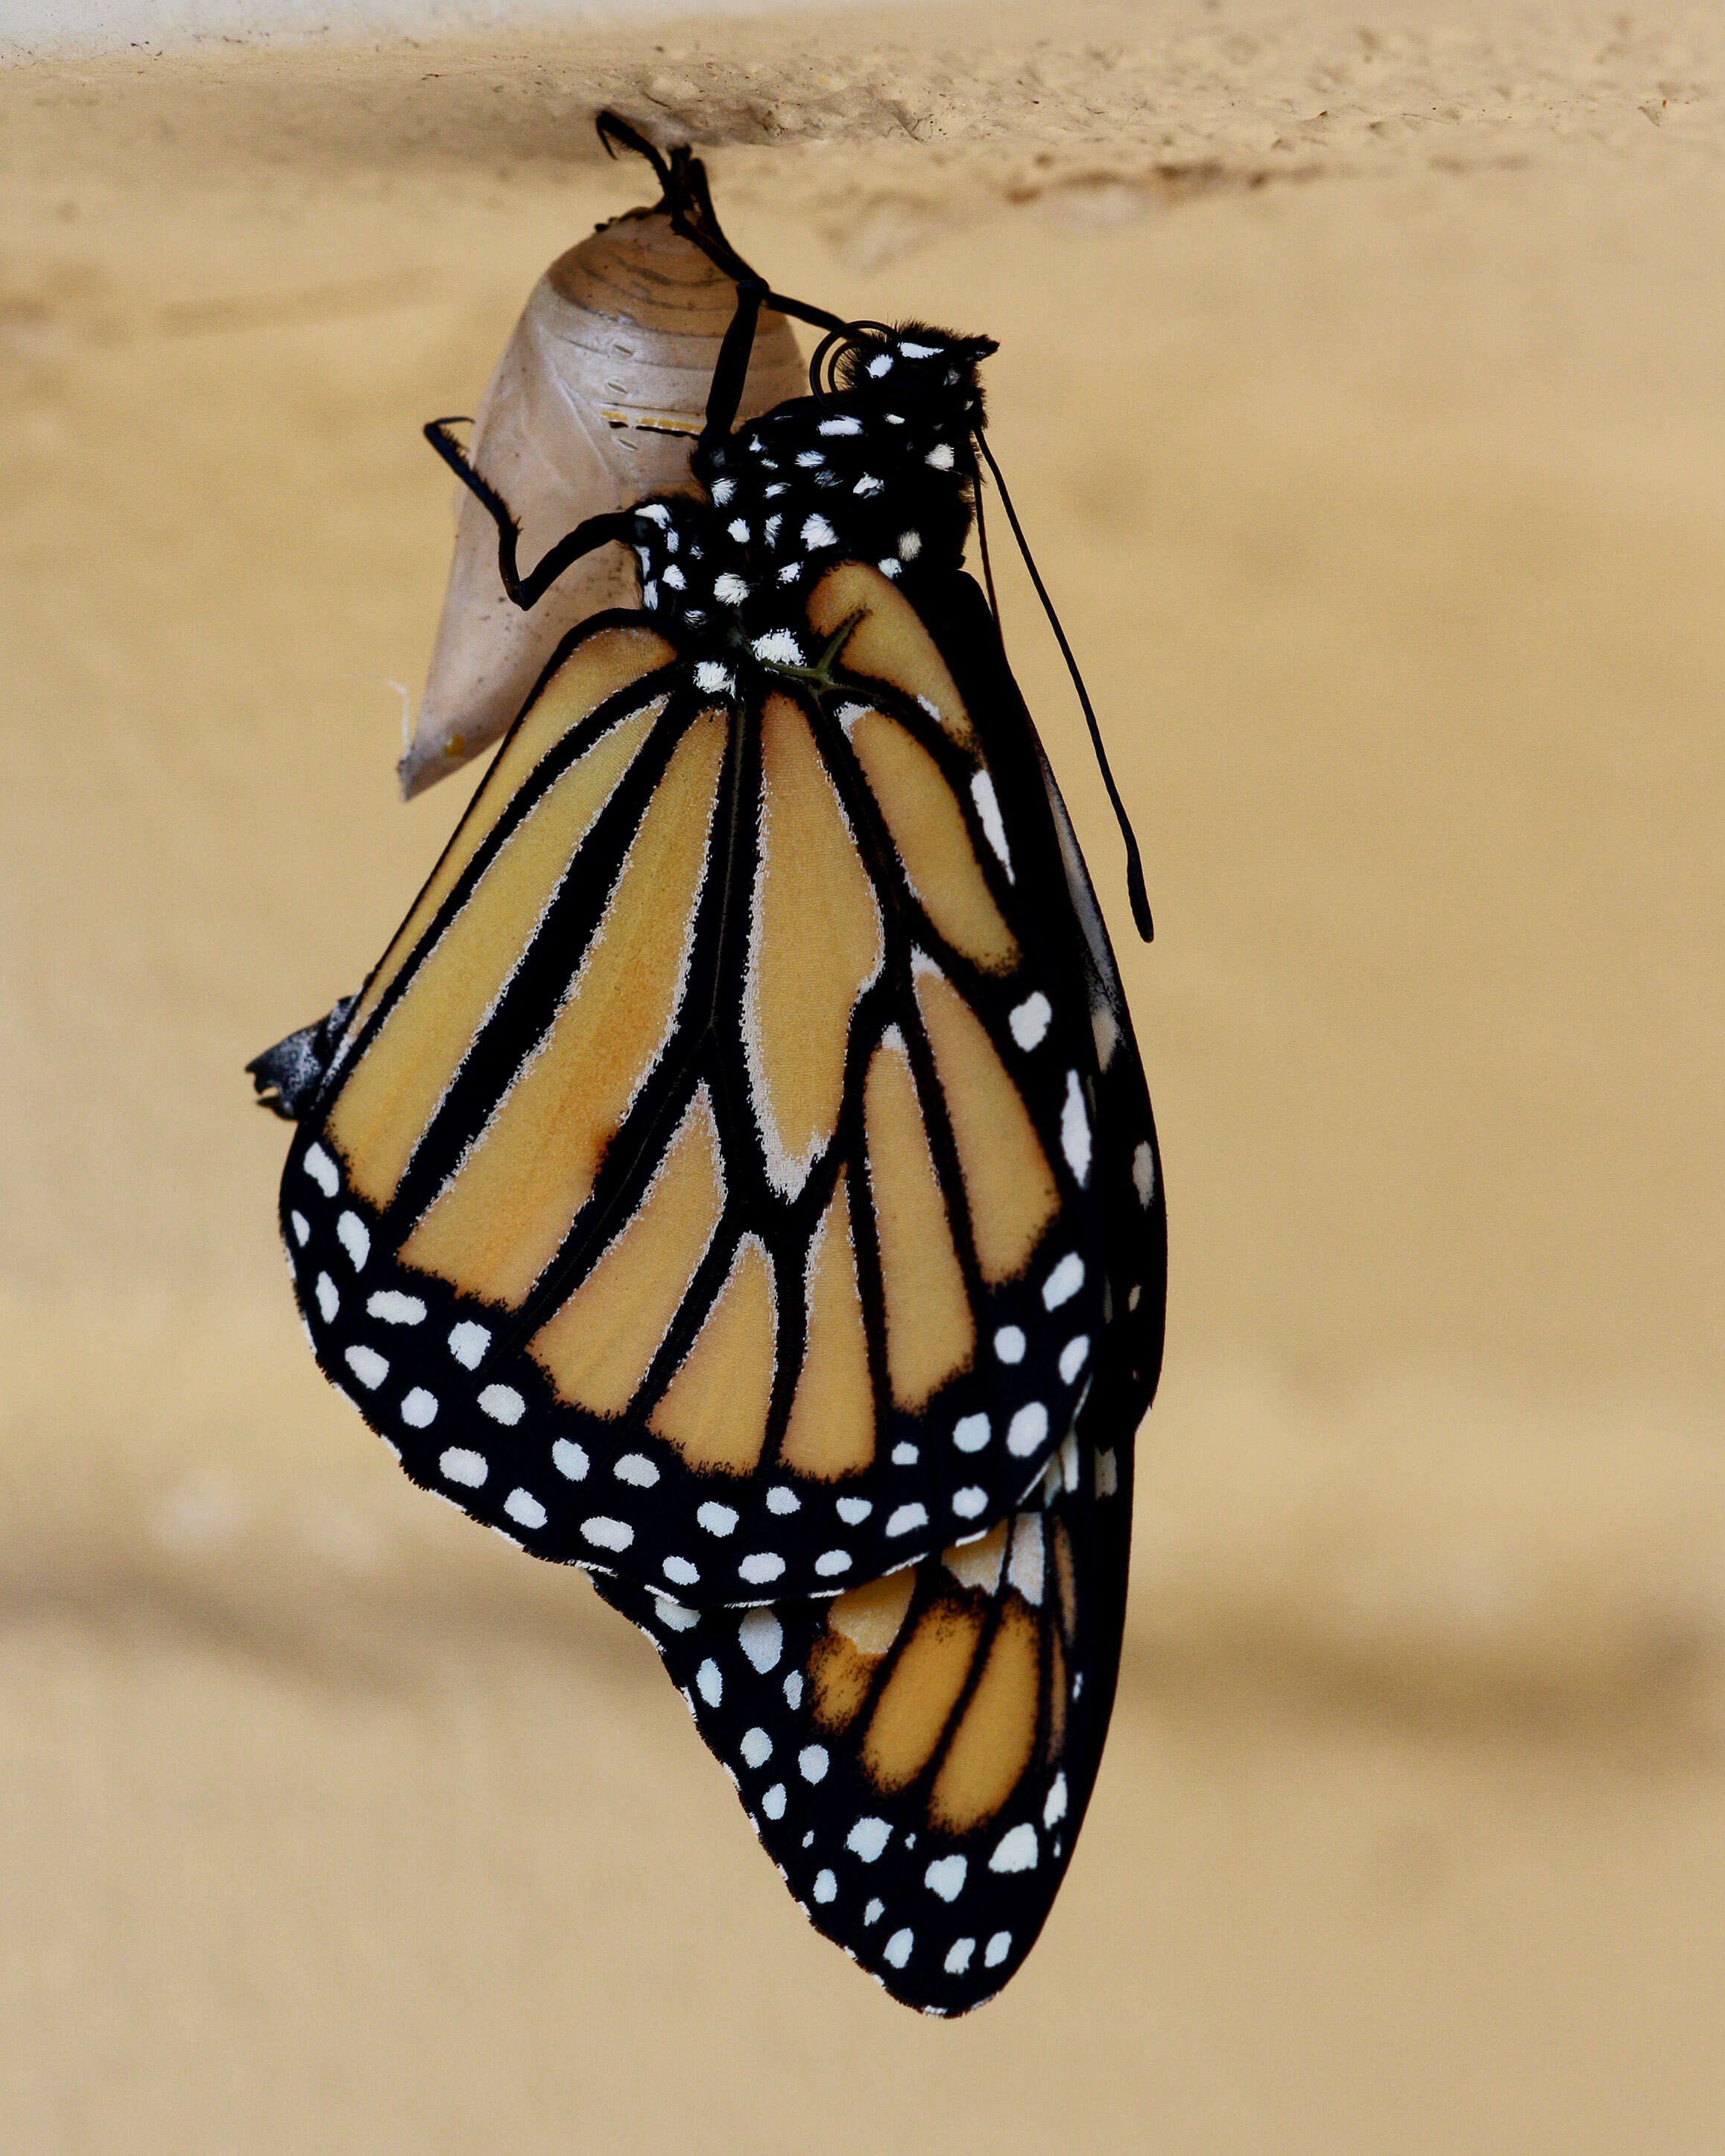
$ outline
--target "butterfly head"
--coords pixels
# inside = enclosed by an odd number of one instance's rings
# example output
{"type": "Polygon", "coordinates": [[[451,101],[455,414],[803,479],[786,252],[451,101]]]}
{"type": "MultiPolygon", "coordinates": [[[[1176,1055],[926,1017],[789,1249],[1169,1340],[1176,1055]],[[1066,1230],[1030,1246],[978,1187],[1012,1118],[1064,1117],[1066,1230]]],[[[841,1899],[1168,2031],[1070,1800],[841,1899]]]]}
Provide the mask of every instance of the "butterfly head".
{"type": "Polygon", "coordinates": [[[991,338],[964,336],[911,321],[891,329],[865,324],[846,336],[835,352],[831,372],[833,385],[849,405],[865,416],[879,415],[884,424],[957,428],[971,434],[983,422],[983,402],[979,377],[980,364],[999,348],[991,338]]]}

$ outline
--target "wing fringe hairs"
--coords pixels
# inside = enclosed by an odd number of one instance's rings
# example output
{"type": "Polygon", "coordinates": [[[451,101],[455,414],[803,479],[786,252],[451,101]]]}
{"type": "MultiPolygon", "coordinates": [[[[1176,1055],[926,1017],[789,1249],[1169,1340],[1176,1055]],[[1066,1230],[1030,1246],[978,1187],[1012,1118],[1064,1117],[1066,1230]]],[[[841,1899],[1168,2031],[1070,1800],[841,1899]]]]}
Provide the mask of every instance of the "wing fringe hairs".
{"type": "Polygon", "coordinates": [[[319,1364],[418,1481],[536,1553],[579,1565],[655,1641],[793,1892],[814,1921],[908,2005],[955,2014],[993,1994],[1021,1963],[1052,1902],[1095,1779],[1117,1666],[1127,1567],[1132,1437],[1160,1370],[1166,1223],[1150,1105],[1118,973],[1076,839],[981,593],[961,567],[977,498],[985,339],[839,323],[767,291],[720,235],[696,163],[659,168],[670,204],[740,290],[692,469],[700,489],[588,521],[523,579],[507,507],[436,437],[498,525],[503,583],[522,604],[595,545],[629,550],[642,603],[588,620],[559,645],[421,894],[359,993],[250,1065],[260,1095],[298,1123],[282,1181],[281,1226],[301,1313],[319,1364]],[[751,326],[762,299],[832,326],[810,376],[816,393],[732,427],[751,326]]]}

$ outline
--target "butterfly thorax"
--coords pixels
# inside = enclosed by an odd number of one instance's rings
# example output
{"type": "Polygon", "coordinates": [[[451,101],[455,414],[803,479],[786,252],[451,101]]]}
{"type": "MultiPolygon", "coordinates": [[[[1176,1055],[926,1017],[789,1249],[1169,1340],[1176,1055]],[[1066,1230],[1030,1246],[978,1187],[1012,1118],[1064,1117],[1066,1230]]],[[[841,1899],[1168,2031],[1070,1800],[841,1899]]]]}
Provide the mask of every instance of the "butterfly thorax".
{"type": "Polygon", "coordinates": [[[702,665],[701,686],[716,692],[732,686],[739,664],[797,668],[817,665],[820,655],[807,648],[805,601],[810,588],[837,559],[863,561],[891,580],[916,583],[958,567],[973,516],[974,433],[983,417],[977,370],[992,344],[916,326],[845,345],[829,395],[790,401],[696,454],[692,470],[705,494],[665,495],[640,504],[634,516],[643,608],[684,654],[702,665]]]}

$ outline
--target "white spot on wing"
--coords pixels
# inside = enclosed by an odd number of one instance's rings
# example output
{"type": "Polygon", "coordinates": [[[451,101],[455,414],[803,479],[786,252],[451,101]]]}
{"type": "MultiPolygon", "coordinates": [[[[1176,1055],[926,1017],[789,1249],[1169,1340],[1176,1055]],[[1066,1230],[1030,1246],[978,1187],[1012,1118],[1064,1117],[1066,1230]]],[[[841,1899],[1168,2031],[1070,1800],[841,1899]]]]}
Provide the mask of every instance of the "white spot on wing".
{"type": "Polygon", "coordinates": [[[774,1553],[761,1552],[749,1554],[738,1562],[738,1573],[744,1581],[752,1585],[766,1585],[782,1576],[786,1568],[784,1559],[774,1553]]]}
{"type": "Polygon", "coordinates": [[[338,1216],[336,1229],[336,1235],[357,1272],[363,1268],[369,1253],[370,1241],[368,1231],[357,1214],[351,1210],[345,1210],[338,1216]]]}
{"type": "Polygon", "coordinates": [[[823,1553],[815,1560],[814,1569],[823,1578],[833,1578],[846,1572],[851,1568],[852,1559],[850,1553],[842,1549],[832,1549],[823,1553]]]}
{"type": "Polygon", "coordinates": [[[585,1450],[573,1440],[561,1437],[552,1445],[552,1455],[554,1465],[561,1474],[572,1481],[581,1481],[588,1473],[589,1460],[585,1450]]]}
{"type": "Polygon", "coordinates": [[[525,1412],[525,1402],[521,1394],[512,1387],[501,1384],[491,1384],[484,1389],[478,1396],[478,1404],[481,1410],[491,1419],[506,1426],[513,1426],[520,1422],[525,1412]]]}
{"type": "Polygon", "coordinates": [[[1011,1933],[1003,1930],[991,1936],[984,1953],[985,1966],[992,1969],[999,1966],[1006,1958],[1011,1947],[1011,1933]]]}
{"type": "Polygon", "coordinates": [[[1040,1403],[1032,1402],[1020,1408],[1013,1416],[1008,1428],[1006,1441],[1009,1451],[1015,1457],[1024,1458],[1036,1452],[1046,1440],[1049,1426],[1049,1419],[1045,1407],[1040,1403]]]}
{"type": "Polygon", "coordinates": [[[1064,1771],[1056,1774],[1045,1801],[1043,1815],[1045,1828],[1050,1829],[1066,1815],[1069,1796],[1064,1771]]]}
{"type": "Polygon", "coordinates": [[[891,1840],[891,1829],[886,1819],[866,1815],[854,1823],[846,1838],[845,1847],[865,1863],[874,1863],[883,1852],[891,1840]]]}
{"type": "Polygon", "coordinates": [[[750,1610],[741,1620],[738,1630],[739,1643],[744,1655],[758,1674],[768,1675],[777,1666],[783,1652],[783,1629],[779,1619],[768,1609],[750,1610]]]}
{"type": "Polygon", "coordinates": [[[723,1688],[721,1674],[716,1661],[709,1656],[700,1666],[696,1677],[696,1685],[704,1702],[711,1707],[716,1708],[721,1702],[723,1688]]]}
{"type": "Polygon", "coordinates": [[[883,1950],[883,1957],[894,1969],[901,1970],[906,1965],[913,1946],[914,1934],[909,1928],[902,1928],[892,1934],[883,1950]]]}
{"type": "Polygon", "coordinates": [[[422,1322],[426,1316],[426,1306],[422,1298],[396,1291],[385,1290],[375,1291],[367,1298],[367,1308],[369,1315],[382,1322],[398,1325],[415,1326],[422,1322]]]}
{"type": "Polygon", "coordinates": [[[1026,1347],[1025,1335],[1021,1328],[1014,1324],[999,1327],[994,1336],[994,1348],[997,1358],[1002,1362],[1009,1365],[1016,1365],[1023,1360],[1026,1347]]]}
{"type": "Polygon", "coordinates": [[[321,1316],[326,1325],[330,1324],[339,1312],[340,1304],[339,1293],[326,1271],[320,1271],[315,1284],[314,1292],[321,1316]]]}
{"type": "Polygon", "coordinates": [[[547,1516],[546,1507],[537,1498],[524,1489],[518,1487],[511,1491],[504,1503],[505,1513],[520,1525],[530,1530],[544,1527],[547,1516]]]}
{"type": "Polygon", "coordinates": [[[991,777],[986,771],[979,770],[972,774],[971,791],[986,838],[1003,865],[1009,883],[1014,880],[1005,831],[991,777]]]}
{"type": "Polygon", "coordinates": [[[956,1852],[929,1864],[925,1872],[924,1883],[927,1888],[950,1905],[962,1890],[968,1868],[967,1859],[956,1852]]]}
{"type": "Polygon", "coordinates": [[[698,1523],[706,1532],[720,1537],[727,1536],[735,1529],[739,1516],[735,1508],[709,1500],[698,1508],[696,1517],[698,1523]]]}
{"type": "Polygon", "coordinates": [[[952,1511],[962,1519],[969,1520],[977,1518],[987,1509],[988,1491],[978,1486],[969,1486],[956,1491],[952,1500],[952,1511]]]}
{"type": "Polygon", "coordinates": [[[1140,1142],[1135,1150],[1132,1163],[1132,1179],[1142,1207],[1148,1208],[1155,1190],[1155,1167],[1153,1152],[1148,1140],[1140,1142]]]}
{"type": "Polygon", "coordinates": [[[448,1341],[450,1352],[458,1363],[470,1370],[476,1368],[490,1342],[490,1334],[487,1327],[470,1321],[462,1321],[451,1328],[448,1341]]]}
{"type": "Polygon", "coordinates": [[[989,1869],[997,1873],[1014,1873],[1034,1869],[1037,1863],[1039,1852],[1034,1825],[1025,1821],[1010,1830],[1002,1840],[989,1859],[989,1869]]]}
{"type": "Polygon", "coordinates": [[[739,1750],[747,1765],[757,1771],[772,1755],[773,1748],[771,1738],[762,1728],[757,1726],[747,1730],[740,1742],[739,1750]]]}
{"type": "Polygon", "coordinates": [[[334,1198],[339,1186],[339,1175],[334,1162],[320,1143],[314,1142],[305,1152],[302,1163],[305,1171],[326,1198],[334,1198]]]}
{"type": "Polygon", "coordinates": [[[614,1464],[613,1473],[618,1479],[635,1487],[651,1488],[660,1481],[660,1470],[653,1461],[639,1453],[627,1453],[619,1456],[614,1464]]]}
{"type": "Polygon", "coordinates": [[[403,1397],[401,1410],[403,1419],[411,1427],[420,1429],[429,1427],[436,1417],[439,1407],[437,1398],[424,1387],[414,1387],[403,1397]]]}
{"type": "Polygon", "coordinates": [[[886,1523],[886,1532],[891,1537],[899,1537],[927,1526],[928,1517],[925,1507],[918,1502],[899,1507],[890,1515],[886,1523]]]}
{"type": "Polygon", "coordinates": [[[580,1531],[584,1539],[593,1546],[617,1552],[628,1548],[634,1541],[634,1529],[626,1523],[604,1516],[593,1516],[582,1522],[580,1531]]]}
{"type": "Polygon", "coordinates": [[[467,1448],[450,1447],[444,1450],[439,1460],[439,1471],[446,1480],[463,1486],[478,1488],[483,1486],[489,1475],[489,1464],[482,1454],[467,1448]]]}
{"type": "Polygon", "coordinates": [[[1059,1369],[1062,1380],[1069,1385],[1076,1382],[1089,1357],[1090,1343],[1088,1335],[1079,1335],[1068,1341],[1062,1349],[1059,1360],[1059,1369]]]}
{"type": "Polygon", "coordinates": [[[1084,1281],[1085,1269],[1082,1259],[1076,1253],[1070,1253],[1061,1258],[1045,1281],[1042,1292],[1045,1308],[1051,1312],[1061,1306],[1077,1293],[1084,1281]]]}
{"type": "Polygon", "coordinates": [[[389,1365],[388,1360],[375,1350],[367,1346],[355,1345],[347,1348],[344,1359],[355,1377],[368,1389],[376,1389],[388,1374],[389,1365]]]}
{"type": "Polygon", "coordinates": [[[1081,1082],[1076,1070],[1070,1070],[1061,1117],[1061,1147],[1067,1163],[1081,1187],[1087,1183],[1091,1157],[1091,1132],[1081,1082]]]}
{"type": "Polygon", "coordinates": [[[818,1744],[812,1744],[803,1748],[798,1755],[798,1768],[803,1778],[812,1784],[819,1783],[828,1772],[829,1759],[825,1748],[818,1744]]]}
{"type": "Polygon", "coordinates": [[[1023,1050],[1028,1051],[1036,1047],[1045,1036],[1051,1018],[1051,1006],[1046,996],[1038,990],[1011,1012],[1009,1022],[1014,1041],[1023,1050]]]}
{"type": "Polygon", "coordinates": [[[988,1416],[983,1413],[973,1413],[961,1419],[955,1426],[952,1440],[958,1450],[967,1454],[974,1454],[987,1446],[991,1434],[988,1416]]]}

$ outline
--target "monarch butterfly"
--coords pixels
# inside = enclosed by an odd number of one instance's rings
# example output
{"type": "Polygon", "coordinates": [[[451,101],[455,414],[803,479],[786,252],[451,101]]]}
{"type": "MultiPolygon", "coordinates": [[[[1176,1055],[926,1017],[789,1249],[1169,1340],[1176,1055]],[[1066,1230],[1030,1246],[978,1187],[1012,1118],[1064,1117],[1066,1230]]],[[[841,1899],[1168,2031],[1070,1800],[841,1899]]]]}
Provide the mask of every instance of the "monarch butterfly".
{"type": "MultiPolygon", "coordinates": [[[[1031,1946],[1063,1875],[1094,1780],[1115,1686],[1124,1614],[1134,1433],[1160,1372],[1166,1265],[1161,1170],[1142,1070],[1112,953],[1074,834],[981,592],[961,568],[987,456],[978,372],[991,341],[843,321],[771,292],[722,237],[698,161],[659,153],[608,115],[600,131],[652,159],[672,219],[736,280],[738,295],[692,465],[699,490],[587,520],[523,577],[511,515],[439,421],[427,434],[497,522],[501,581],[522,607],[598,545],[631,550],[642,603],[584,621],[552,657],[413,909],[359,993],[249,1065],[261,1097],[296,1122],[280,1214],[300,1308],[318,1363],[419,1481],[539,1555],[577,1563],[651,1639],[810,1919],[908,2005],[957,2014],[998,1992],[1031,1946]],[[755,319],[763,303],[824,328],[808,397],[732,427],[755,319]]],[[[1149,926],[1128,831],[1134,911],[1149,926]]]]}

